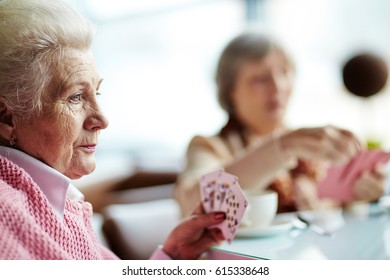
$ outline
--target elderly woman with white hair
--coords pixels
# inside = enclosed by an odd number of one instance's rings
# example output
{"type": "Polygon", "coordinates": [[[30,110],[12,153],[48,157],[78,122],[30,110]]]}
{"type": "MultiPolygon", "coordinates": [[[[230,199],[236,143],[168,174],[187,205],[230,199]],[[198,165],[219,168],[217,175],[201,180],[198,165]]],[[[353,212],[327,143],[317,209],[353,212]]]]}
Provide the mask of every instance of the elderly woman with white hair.
{"type": "MultiPolygon", "coordinates": [[[[93,31],[92,25],[61,1],[54,0],[0,0],[0,183],[0,259],[117,259],[113,253],[99,244],[93,232],[91,221],[92,206],[83,200],[82,194],[71,184],[71,180],[79,178],[92,172],[95,167],[94,155],[96,150],[100,131],[106,128],[108,123],[98,104],[99,87],[102,81],[97,70],[91,50],[93,31]]],[[[225,218],[223,213],[203,214],[200,206],[192,216],[176,227],[160,250],[156,250],[153,258],[193,259],[224,238],[218,230],[207,230],[209,226],[222,222],[225,218]]]]}

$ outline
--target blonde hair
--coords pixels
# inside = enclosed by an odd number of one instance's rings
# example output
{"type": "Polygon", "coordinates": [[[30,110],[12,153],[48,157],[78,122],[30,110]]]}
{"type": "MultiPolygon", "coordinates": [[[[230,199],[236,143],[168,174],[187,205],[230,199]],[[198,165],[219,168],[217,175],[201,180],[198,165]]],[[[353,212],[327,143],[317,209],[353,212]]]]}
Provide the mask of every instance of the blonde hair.
{"type": "Polygon", "coordinates": [[[41,111],[43,96],[54,87],[60,87],[55,67],[65,50],[71,48],[82,50],[90,48],[94,31],[91,23],[86,20],[66,4],[58,0],[0,0],[0,96],[6,103],[12,112],[21,116],[29,117],[41,111]]]}
{"type": "Polygon", "coordinates": [[[228,44],[224,49],[217,64],[216,75],[217,94],[219,103],[223,109],[231,115],[234,115],[233,109],[234,110],[231,98],[231,93],[233,89],[238,71],[242,64],[249,61],[259,60],[273,51],[276,51],[285,59],[288,66],[294,69],[293,63],[285,51],[274,41],[270,38],[260,33],[252,32],[247,32],[236,37],[231,41],[228,44]]]}

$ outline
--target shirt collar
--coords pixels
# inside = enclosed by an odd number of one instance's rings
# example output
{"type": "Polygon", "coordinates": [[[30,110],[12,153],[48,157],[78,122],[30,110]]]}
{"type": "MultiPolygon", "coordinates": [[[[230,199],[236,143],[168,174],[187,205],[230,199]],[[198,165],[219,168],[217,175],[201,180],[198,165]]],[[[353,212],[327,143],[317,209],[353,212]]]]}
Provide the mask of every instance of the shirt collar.
{"type": "Polygon", "coordinates": [[[0,155],[3,156],[25,170],[31,177],[35,183],[36,183],[47,198],[50,204],[54,209],[55,212],[62,220],[64,212],[66,198],[67,194],[72,200],[81,200],[84,198],[79,190],[71,184],[71,180],[67,177],[51,167],[23,152],[15,149],[2,146],[0,146],[0,155]]]}

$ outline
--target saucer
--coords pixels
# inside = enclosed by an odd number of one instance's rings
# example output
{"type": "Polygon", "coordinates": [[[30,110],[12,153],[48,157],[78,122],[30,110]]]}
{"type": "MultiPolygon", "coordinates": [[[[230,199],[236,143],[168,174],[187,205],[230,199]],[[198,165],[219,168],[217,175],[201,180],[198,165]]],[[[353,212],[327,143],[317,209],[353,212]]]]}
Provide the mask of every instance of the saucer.
{"type": "Polygon", "coordinates": [[[290,219],[275,219],[270,226],[266,228],[246,227],[240,227],[237,231],[236,237],[240,237],[265,237],[285,233],[290,230],[293,226],[293,225],[290,219]]]}

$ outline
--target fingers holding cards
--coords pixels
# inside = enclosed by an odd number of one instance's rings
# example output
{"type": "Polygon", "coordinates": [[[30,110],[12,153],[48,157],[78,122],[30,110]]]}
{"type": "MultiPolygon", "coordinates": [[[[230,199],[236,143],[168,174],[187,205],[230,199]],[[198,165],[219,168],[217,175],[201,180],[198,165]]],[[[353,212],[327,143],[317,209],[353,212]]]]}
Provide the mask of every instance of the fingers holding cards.
{"type": "Polygon", "coordinates": [[[238,183],[238,178],[235,176],[221,170],[207,174],[202,177],[200,186],[202,203],[206,213],[216,211],[221,211],[226,213],[226,220],[215,227],[219,228],[229,244],[233,240],[243,215],[247,207],[248,203],[238,183]]]}
{"type": "MultiPolygon", "coordinates": [[[[329,168],[327,176],[322,181],[318,183],[317,189],[319,198],[330,198],[340,202],[349,202],[353,200],[355,191],[354,189],[355,183],[365,172],[369,172],[375,174],[377,168],[380,172],[380,165],[383,165],[390,160],[390,153],[380,150],[363,150],[354,157],[351,161],[344,165],[336,167],[329,168]]],[[[383,176],[385,176],[385,172],[383,172],[383,176]]],[[[377,175],[380,177],[381,173],[377,175]]]]}

